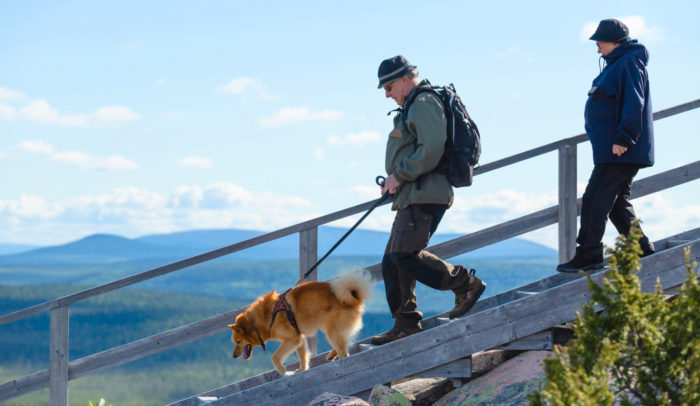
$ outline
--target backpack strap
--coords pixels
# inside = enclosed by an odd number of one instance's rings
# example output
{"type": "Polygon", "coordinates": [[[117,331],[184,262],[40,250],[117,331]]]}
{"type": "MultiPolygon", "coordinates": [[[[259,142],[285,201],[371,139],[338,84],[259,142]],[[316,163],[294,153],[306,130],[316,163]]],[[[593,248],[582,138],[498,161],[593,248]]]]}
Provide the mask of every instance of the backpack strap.
{"type": "MultiPolygon", "coordinates": [[[[439,99],[444,109],[445,107],[441,97],[436,88],[428,82],[428,86],[424,86],[418,87],[416,91],[412,94],[410,98],[406,100],[403,107],[392,111],[397,111],[401,112],[402,123],[408,132],[410,133],[407,121],[407,116],[410,105],[414,102],[418,95],[425,92],[429,92],[436,95],[439,99]]],[[[421,190],[421,179],[426,174],[422,174],[417,177],[415,181],[417,190],[421,190]]],[[[414,147],[414,153],[418,147],[417,137],[414,137],[413,141],[414,147]]]]}

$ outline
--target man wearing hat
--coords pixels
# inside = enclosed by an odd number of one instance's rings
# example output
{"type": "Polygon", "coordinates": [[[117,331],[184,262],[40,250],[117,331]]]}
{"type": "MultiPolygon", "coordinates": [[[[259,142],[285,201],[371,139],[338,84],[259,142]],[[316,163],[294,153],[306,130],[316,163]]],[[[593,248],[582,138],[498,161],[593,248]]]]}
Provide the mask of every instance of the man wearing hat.
{"type": "MultiPolygon", "coordinates": [[[[575,256],[569,262],[558,265],[557,270],[563,272],[598,269],[604,266],[602,241],[608,217],[621,235],[627,235],[636,216],[629,199],[633,179],[640,168],[652,166],[654,162],[653,121],[649,82],[646,66],[649,58],[648,50],[635,40],[630,39],[627,25],[616,19],[601,20],[597,29],[590,39],[595,41],[599,52],[607,65],[593,81],[585,108],[585,129],[593,148],[594,168],[582,199],[581,219],[575,256]]],[[[654,246],[644,234],[639,241],[643,256],[654,254],[654,246]]]]}
{"type": "Polygon", "coordinates": [[[392,330],[372,338],[372,344],[379,345],[422,331],[422,313],[418,311],[415,290],[416,280],[437,290],[452,290],[455,294],[455,308],[449,313],[452,318],[460,317],[469,311],[487,286],[462,266],[453,266],[425,250],[442,217],[453,201],[453,190],[445,175],[433,171],[442,157],[447,136],[446,119],[442,102],[438,96],[429,92],[418,92],[422,88],[430,88],[429,80],[419,80],[417,69],[401,55],[384,60],[378,68],[379,88],[384,88],[386,98],[392,98],[399,107],[393,121],[394,126],[388,136],[385,165],[388,175],[381,189],[381,193],[391,193],[393,200],[392,210],[397,211],[382,262],[382,270],[388,305],[395,321],[392,330]]]}

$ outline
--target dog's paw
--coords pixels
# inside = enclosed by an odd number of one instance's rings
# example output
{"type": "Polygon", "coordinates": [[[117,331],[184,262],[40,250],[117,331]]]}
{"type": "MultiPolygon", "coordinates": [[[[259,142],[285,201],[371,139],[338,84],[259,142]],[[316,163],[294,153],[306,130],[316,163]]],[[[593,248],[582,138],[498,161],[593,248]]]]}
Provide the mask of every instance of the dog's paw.
{"type": "Polygon", "coordinates": [[[285,376],[286,372],[286,369],[283,367],[280,368],[276,367],[275,366],[276,371],[282,376],[285,376]]]}
{"type": "Polygon", "coordinates": [[[301,367],[297,369],[293,372],[296,373],[294,374],[302,372],[308,369],[306,368],[301,368],[301,367]]]}
{"type": "Polygon", "coordinates": [[[332,361],[337,358],[337,353],[335,349],[332,349],[328,354],[326,358],[328,361],[332,361]]]}

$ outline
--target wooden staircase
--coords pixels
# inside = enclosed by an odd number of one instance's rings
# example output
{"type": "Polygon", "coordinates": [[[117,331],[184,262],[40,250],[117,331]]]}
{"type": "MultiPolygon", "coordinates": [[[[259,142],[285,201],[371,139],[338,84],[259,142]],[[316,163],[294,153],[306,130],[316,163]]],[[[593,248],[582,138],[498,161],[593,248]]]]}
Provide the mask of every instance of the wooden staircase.
{"type": "MultiPolygon", "coordinates": [[[[368,390],[373,384],[421,374],[467,377],[471,374],[470,355],[504,345],[539,348],[543,345],[551,346],[547,330],[574,318],[574,312],[589,299],[585,280],[578,275],[557,274],[548,278],[481,300],[466,317],[450,322],[443,314],[423,321],[425,331],[378,348],[367,346],[366,339],[352,346],[350,357],[331,363],[326,362],[324,354],[312,358],[310,370],[296,375],[281,377],[273,371],[173,403],[177,405],[224,404],[304,404],[321,390],[345,394],[357,394],[368,390]]],[[[0,402],[49,387],[50,404],[58,406],[67,406],[69,381],[226,331],[226,327],[244,308],[235,309],[74,360],[68,358],[70,307],[79,302],[181,270],[290,235],[298,234],[300,275],[317,262],[318,227],[369,210],[377,201],[370,201],[246,240],[16,311],[0,315],[0,326],[45,313],[50,313],[49,367],[0,384],[0,402]]],[[[577,145],[588,141],[585,133],[566,138],[482,165],[475,169],[476,176],[557,151],[558,165],[558,204],[463,236],[428,248],[434,254],[447,259],[554,224],[558,225],[559,261],[564,262],[573,256],[581,199],[577,199],[577,145]]],[[[656,242],[658,253],[642,260],[644,285],[650,291],[658,275],[666,289],[672,289],[680,284],[685,276],[680,245],[691,245],[697,259],[699,231],[695,230],[656,242]]],[[[631,196],[637,198],[700,179],[700,160],[635,181],[631,196]]],[[[660,120],[700,108],[700,98],[654,113],[654,120],[660,120]]],[[[381,264],[366,267],[375,280],[381,280],[381,264]]]]}
{"type": "MultiPolygon", "coordinates": [[[[376,384],[413,376],[471,377],[470,355],[495,348],[510,349],[552,349],[552,328],[573,320],[581,305],[590,301],[587,280],[580,274],[558,274],[479,301],[467,316],[452,320],[441,314],[425,320],[423,332],[378,347],[370,345],[368,338],[352,345],[350,357],[332,362],[325,361],[325,353],[313,357],[309,371],[280,377],[275,370],[173,403],[169,406],[222,405],[254,405],[269,404],[304,405],[324,391],[345,395],[360,394],[369,390],[376,384]]],[[[700,228],[655,242],[657,253],[641,259],[642,269],[639,275],[644,291],[653,293],[657,278],[666,291],[673,294],[686,277],[683,248],[690,245],[694,260],[700,260],[700,228]]],[[[593,274],[593,280],[600,281],[605,272],[593,274]]]]}

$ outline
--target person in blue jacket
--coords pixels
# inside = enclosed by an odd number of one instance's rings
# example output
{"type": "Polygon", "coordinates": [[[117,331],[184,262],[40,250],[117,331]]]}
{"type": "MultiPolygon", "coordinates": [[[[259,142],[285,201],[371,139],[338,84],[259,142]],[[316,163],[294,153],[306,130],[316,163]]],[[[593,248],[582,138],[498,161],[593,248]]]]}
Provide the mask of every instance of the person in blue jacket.
{"type": "MultiPolygon", "coordinates": [[[[646,68],[649,57],[647,49],[636,40],[630,40],[628,26],[616,19],[601,20],[590,40],[594,40],[606,65],[593,81],[585,108],[585,129],[592,145],[594,167],[582,199],[581,219],[575,256],[569,262],[558,265],[557,270],[563,272],[598,269],[604,266],[602,241],[608,217],[621,235],[627,235],[636,216],[630,199],[632,181],[640,168],[652,166],[654,162],[653,122],[649,80],[646,68]]],[[[654,254],[654,246],[644,234],[640,241],[643,256],[654,254]]]]}

